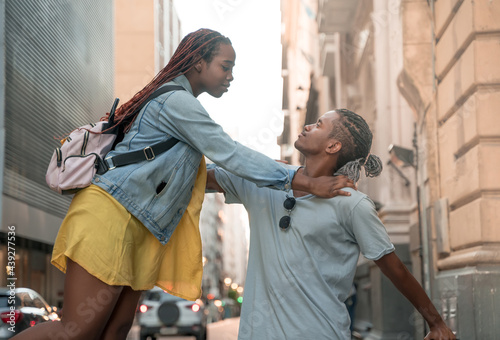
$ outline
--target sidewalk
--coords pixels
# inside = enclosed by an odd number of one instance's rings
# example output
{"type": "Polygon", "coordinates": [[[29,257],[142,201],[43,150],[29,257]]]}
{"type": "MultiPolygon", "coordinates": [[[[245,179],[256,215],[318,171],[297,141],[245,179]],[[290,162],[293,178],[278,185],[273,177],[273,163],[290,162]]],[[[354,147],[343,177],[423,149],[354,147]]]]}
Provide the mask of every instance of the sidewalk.
{"type": "MultiPolygon", "coordinates": [[[[220,321],[215,323],[211,323],[207,325],[207,340],[237,340],[238,334],[238,330],[240,318],[238,317],[236,318],[232,318],[220,321]]],[[[140,328],[135,322],[127,337],[127,340],[138,340],[139,338],[140,328]]],[[[188,337],[185,339],[190,339],[195,337],[188,337]]]]}
{"type": "Polygon", "coordinates": [[[221,321],[207,325],[207,340],[237,340],[238,336],[238,330],[240,318],[238,317],[236,318],[232,318],[221,321]]]}

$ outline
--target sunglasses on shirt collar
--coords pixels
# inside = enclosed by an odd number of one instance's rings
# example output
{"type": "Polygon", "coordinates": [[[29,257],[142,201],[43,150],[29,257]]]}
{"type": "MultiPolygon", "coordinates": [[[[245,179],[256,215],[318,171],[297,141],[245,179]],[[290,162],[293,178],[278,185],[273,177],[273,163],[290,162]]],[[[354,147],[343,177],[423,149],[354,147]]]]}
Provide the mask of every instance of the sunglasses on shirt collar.
{"type": "Polygon", "coordinates": [[[279,227],[282,231],[286,231],[290,228],[291,222],[291,213],[294,208],[296,204],[296,199],[293,197],[287,195],[287,197],[283,204],[283,206],[288,213],[289,214],[282,217],[281,218],[279,222],[279,227]]]}

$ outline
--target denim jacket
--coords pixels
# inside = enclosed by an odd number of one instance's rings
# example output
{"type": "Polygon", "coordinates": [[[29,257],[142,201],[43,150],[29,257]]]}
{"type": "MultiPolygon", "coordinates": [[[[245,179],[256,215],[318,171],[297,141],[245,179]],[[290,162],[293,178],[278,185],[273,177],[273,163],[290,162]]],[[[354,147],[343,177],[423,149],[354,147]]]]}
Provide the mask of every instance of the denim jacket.
{"type": "Polygon", "coordinates": [[[116,155],[142,149],[175,136],[180,141],[172,148],[149,161],[145,160],[140,162],[108,170],[105,174],[95,176],[92,182],[108,192],[145,225],[162,244],[167,243],[180,220],[189,202],[202,156],[204,155],[219,166],[236,175],[251,181],[260,186],[265,186],[281,190],[290,190],[295,170],[287,169],[271,159],[232,140],[217,123],[212,120],[201,104],[194,96],[188,79],[182,74],[169,83],[183,86],[186,90],[168,92],[153,99],[141,110],[129,131],[121,142],[108,155],[116,155]]]}

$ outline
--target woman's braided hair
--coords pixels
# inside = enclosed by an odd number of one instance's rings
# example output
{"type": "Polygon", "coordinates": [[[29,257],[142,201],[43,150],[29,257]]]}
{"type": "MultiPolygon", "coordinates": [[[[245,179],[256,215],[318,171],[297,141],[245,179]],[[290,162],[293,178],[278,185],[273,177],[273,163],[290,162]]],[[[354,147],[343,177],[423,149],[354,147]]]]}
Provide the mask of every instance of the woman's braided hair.
{"type": "Polygon", "coordinates": [[[342,146],[337,163],[338,169],[334,175],[345,175],[356,183],[360,177],[361,168],[364,167],[366,177],[376,177],[381,173],[383,168],[382,163],[379,157],[370,153],[373,136],[367,123],[361,116],[347,109],[336,109],[335,111],[339,116],[339,120],[340,124],[335,124],[330,136],[335,138],[341,142],[342,146]]]}
{"type": "MultiPolygon", "coordinates": [[[[162,85],[170,81],[176,77],[187,72],[202,59],[209,63],[218,52],[221,43],[231,45],[230,39],[213,30],[207,29],[200,29],[185,36],[180,43],[167,65],[141,90],[137,93],[132,98],[117,109],[114,117],[115,125],[121,125],[125,133],[129,130],[138,113],[136,110],[152,93],[162,85]]],[[[107,120],[109,114],[101,119],[107,120]]]]}

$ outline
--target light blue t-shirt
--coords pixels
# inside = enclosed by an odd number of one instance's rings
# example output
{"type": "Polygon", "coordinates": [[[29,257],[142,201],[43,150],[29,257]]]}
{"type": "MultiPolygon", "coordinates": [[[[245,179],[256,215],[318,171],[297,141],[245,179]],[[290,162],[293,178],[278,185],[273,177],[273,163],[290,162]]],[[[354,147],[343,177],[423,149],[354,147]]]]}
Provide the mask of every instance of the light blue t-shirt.
{"type": "Polygon", "coordinates": [[[239,340],[261,340],[350,339],[349,316],[344,302],[349,295],[355,273],[360,251],[367,259],[376,260],[395,250],[378,216],[373,203],[364,193],[347,188],[352,196],[324,199],[311,195],[296,198],[296,204],[291,213],[291,227],[286,231],[280,230],[278,223],[281,217],[288,214],[283,205],[288,193],[258,187],[254,184],[217,167],[215,173],[218,184],[225,190],[226,203],[242,203],[248,211],[250,220],[250,251],[239,330],[239,340]]]}

